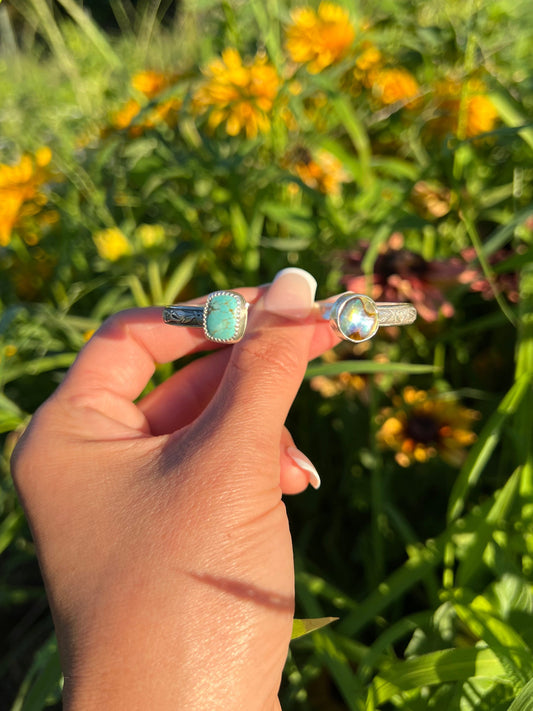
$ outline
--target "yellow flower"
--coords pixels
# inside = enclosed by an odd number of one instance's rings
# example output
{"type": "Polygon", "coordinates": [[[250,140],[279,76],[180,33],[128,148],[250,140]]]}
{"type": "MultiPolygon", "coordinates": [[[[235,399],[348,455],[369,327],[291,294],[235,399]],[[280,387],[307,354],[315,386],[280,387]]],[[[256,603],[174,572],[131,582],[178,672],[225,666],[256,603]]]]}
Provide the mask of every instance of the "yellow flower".
{"type": "Polygon", "coordinates": [[[406,387],[401,396],[393,399],[394,407],[383,410],[380,417],[381,427],[377,435],[378,441],[381,445],[394,451],[396,461],[402,466],[406,467],[415,462],[424,463],[437,456],[455,466],[460,466],[466,454],[465,448],[473,443],[476,437],[471,428],[474,421],[479,418],[479,412],[462,407],[453,395],[443,395],[430,391],[418,390],[412,387],[406,387]]]}
{"type": "Polygon", "coordinates": [[[308,70],[312,73],[317,73],[343,58],[349,49],[355,37],[355,30],[345,9],[340,6],[330,2],[321,2],[317,11],[310,7],[304,7],[296,8],[291,14],[292,23],[288,26],[286,34],[286,48],[291,58],[294,62],[307,64],[308,70]]]}
{"type": "Polygon", "coordinates": [[[401,102],[408,108],[415,108],[419,102],[420,88],[418,83],[412,74],[407,70],[400,67],[394,68],[385,68],[378,70],[371,76],[372,90],[374,96],[380,104],[387,106],[401,102]]]}
{"type": "Polygon", "coordinates": [[[357,374],[352,374],[344,372],[334,377],[322,376],[314,376],[310,381],[310,385],[311,389],[320,393],[325,398],[333,397],[339,394],[352,395],[361,393],[365,390],[367,383],[363,377],[357,374]]]}
{"type": "Polygon", "coordinates": [[[270,113],[279,88],[279,78],[273,66],[267,62],[266,57],[258,56],[250,63],[244,64],[238,50],[229,47],[222,54],[221,58],[215,58],[209,63],[204,71],[206,78],[193,97],[193,109],[200,114],[210,109],[208,127],[213,130],[224,123],[227,135],[235,136],[244,131],[248,138],[255,138],[259,132],[264,133],[270,131],[270,113]]]}
{"type": "Polygon", "coordinates": [[[384,60],[382,53],[371,41],[366,41],[361,44],[361,51],[356,60],[353,70],[353,76],[351,82],[352,86],[351,88],[353,93],[359,93],[361,87],[370,88],[377,73],[383,64],[384,60]],[[354,82],[355,79],[355,86],[353,86],[354,82]]]}
{"type": "Polygon", "coordinates": [[[18,164],[12,165],[0,164],[0,246],[8,246],[13,229],[21,224],[25,218],[36,216],[47,201],[47,197],[38,189],[51,177],[48,168],[52,155],[49,148],[43,147],[38,150],[33,158],[28,155],[23,155],[18,164]]]}
{"type": "Polygon", "coordinates": [[[150,70],[146,70],[137,73],[132,77],[131,84],[133,88],[142,93],[149,99],[152,99],[164,90],[173,84],[176,80],[176,75],[150,70]]]}
{"type": "Polygon", "coordinates": [[[286,162],[289,168],[293,172],[309,187],[325,194],[336,195],[340,193],[342,183],[348,181],[349,177],[339,160],[330,153],[322,149],[317,151],[314,157],[305,147],[298,147],[286,162]]]}
{"type": "Polygon", "coordinates": [[[165,230],[162,225],[142,224],[136,228],[136,233],[143,247],[148,249],[152,247],[162,245],[165,239],[165,230]]]}
{"type": "Polygon", "coordinates": [[[93,240],[96,246],[98,253],[102,258],[112,262],[118,261],[121,257],[131,254],[132,250],[131,245],[126,237],[119,228],[114,227],[99,231],[93,235],[93,240]]]}
{"type": "Polygon", "coordinates": [[[436,133],[440,135],[452,134],[472,138],[493,130],[498,118],[497,112],[492,102],[486,94],[486,85],[481,81],[472,78],[464,85],[453,79],[448,79],[438,83],[434,89],[437,118],[430,122],[429,127],[436,133]]]}

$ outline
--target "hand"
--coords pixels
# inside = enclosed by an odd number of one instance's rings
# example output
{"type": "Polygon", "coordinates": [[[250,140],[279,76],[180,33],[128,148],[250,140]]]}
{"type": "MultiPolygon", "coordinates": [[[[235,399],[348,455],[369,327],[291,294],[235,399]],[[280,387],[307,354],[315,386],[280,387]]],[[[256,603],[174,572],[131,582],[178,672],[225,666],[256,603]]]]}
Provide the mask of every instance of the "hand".
{"type": "Polygon", "coordinates": [[[56,393],[38,410],[13,456],[13,475],[33,533],[56,628],[65,678],[64,705],[65,710],[126,710],[278,709],[277,693],[291,633],[294,599],[293,561],[289,527],[280,494],[301,491],[318,476],[309,461],[296,450],[284,422],[309,360],[337,342],[328,325],[308,316],[314,297],[310,276],[298,270],[284,270],[268,289],[244,289],[240,292],[253,303],[243,341],[194,361],[138,401],[157,363],[168,362],[207,347],[201,331],[163,325],[160,309],[133,310],[114,316],[90,339],[56,393]]]}

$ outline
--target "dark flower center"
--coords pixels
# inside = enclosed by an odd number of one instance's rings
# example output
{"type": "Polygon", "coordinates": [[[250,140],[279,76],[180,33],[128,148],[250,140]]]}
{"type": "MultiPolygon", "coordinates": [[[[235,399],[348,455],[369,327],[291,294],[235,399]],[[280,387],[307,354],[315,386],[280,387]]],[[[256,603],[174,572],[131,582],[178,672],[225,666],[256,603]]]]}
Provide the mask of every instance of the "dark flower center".
{"type": "Polygon", "coordinates": [[[424,258],[417,254],[408,250],[402,249],[389,249],[384,253],[379,255],[376,261],[374,269],[375,273],[385,279],[390,275],[397,274],[402,277],[417,276],[422,277],[428,272],[428,263],[424,258]]]}
{"type": "Polygon", "coordinates": [[[407,437],[412,439],[416,442],[423,444],[438,443],[440,424],[434,418],[428,415],[420,414],[413,414],[408,420],[406,427],[406,433],[407,437]]]}

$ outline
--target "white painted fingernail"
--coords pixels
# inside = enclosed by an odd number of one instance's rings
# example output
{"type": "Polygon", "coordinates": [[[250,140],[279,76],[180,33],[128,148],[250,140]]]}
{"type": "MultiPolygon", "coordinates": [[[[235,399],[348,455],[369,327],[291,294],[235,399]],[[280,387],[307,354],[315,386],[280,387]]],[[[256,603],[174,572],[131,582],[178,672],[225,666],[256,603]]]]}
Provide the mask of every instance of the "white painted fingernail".
{"type": "Polygon", "coordinates": [[[269,312],[295,320],[306,318],[309,314],[313,306],[317,287],[317,283],[314,277],[306,271],[298,268],[287,268],[278,272],[264,298],[264,308],[269,312]]]}
{"type": "Polygon", "coordinates": [[[314,489],[318,489],[321,484],[321,479],[316,469],[312,463],[301,451],[296,448],[291,446],[286,449],[287,454],[297,467],[304,471],[308,474],[310,484],[314,489]]]}

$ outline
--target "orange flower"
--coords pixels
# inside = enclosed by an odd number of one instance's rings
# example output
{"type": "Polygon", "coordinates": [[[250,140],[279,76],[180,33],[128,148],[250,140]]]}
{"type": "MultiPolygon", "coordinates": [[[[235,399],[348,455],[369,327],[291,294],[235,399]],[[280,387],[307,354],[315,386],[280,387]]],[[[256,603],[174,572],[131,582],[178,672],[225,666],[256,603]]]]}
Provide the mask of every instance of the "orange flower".
{"type": "Polygon", "coordinates": [[[133,88],[142,93],[149,99],[152,99],[174,83],[177,79],[177,75],[150,70],[146,70],[137,73],[132,77],[131,84],[133,88]]]}
{"type": "Polygon", "coordinates": [[[486,85],[481,81],[472,78],[465,84],[452,79],[447,79],[437,84],[435,88],[435,98],[437,118],[431,121],[429,125],[434,132],[440,135],[453,134],[463,137],[472,138],[493,130],[498,118],[496,109],[486,94],[486,85]]]}
{"type": "Polygon", "coordinates": [[[45,195],[39,190],[40,186],[50,178],[50,172],[47,167],[51,160],[52,155],[49,148],[43,147],[37,151],[33,158],[28,155],[22,156],[19,163],[15,165],[0,164],[0,246],[7,246],[10,241],[12,232],[14,228],[21,225],[25,218],[32,217],[40,212],[47,199],[45,195]]]}
{"type": "Polygon", "coordinates": [[[345,9],[340,6],[330,2],[321,2],[317,11],[309,7],[296,8],[291,14],[292,22],[287,29],[286,36],[286,47],[292,60],[298,63],[307,64],[308,70],[312,73],[317,73],[334,63],[340,60],[345,56],[355,37],[355,30],[345,9]]]}
{"type": "Polygon", "coordinates": [[[375,72],[372,78],[372,93],[379,103],[386,106],[402,102],[408,108],[415,108],[419,102],[420,88],[418,83],[412,74],[404,68],[399,67],[395,68],[384,68],[375,72]]]}
{"type": "Polygon", "coordinates": [[[141,109],[141,105],[136,99],[129,99],[121,108],[112,115],[111,120],[112,127],[119,130],[122,130],[129,127],[134,119],[139,113],[141,109]]]}
{"type": "Polygon", "coordinates": [[[466,454],[465,449],[473,443],[476,437],[471,425],[479,418],[479,412],[462,407],[451,393],[441,394],[431,391],[418,390],[410,386],[403,389],[402,396],[393,399],[394,407],[384,409],[380,415],[381,427],[377,435],[378,441],[381,445],[394,451],[396,460],[400,466],[406,467],[415,462],[424,463],[437,456],[453,466],[460,466],[466,454]]]}
{"type": "MultiPolygon", "coordinates": [[[[159,124],[165,122],[169,127],[175,125],[177,118],[177,114],[182,104],[181,100],[174,98],[169,98],[155,106],[141,116],[143,106],[135,99],[130,99],[125,103],[123,107],[113,114],[111,118],[111,128],[118,130],[123,130],[128,129],[130,137],[140,136],[144,130],[153,128],[159,124]]],[[[107,134],[109,130],[103,130],[103,136],[107,134]]]]}
{"type": "Polygon", "coordinates": [[[221,58],[214,58],[207,66],[204,72],[206,78],[193,97],[193,108],[198,114],[209,110],[208,127],[213,130],[224,123],[227,134],[234,137],[243,131],[248,138],[254,138],[259,133],[267,133],[270,129],[270,114],[278,91],[280,80],[274,67],[262,56],[256,56],[253,62],[244,64],[238,50],[230,48],[223,51],[221,58]]]}
{"type": "Polygon", "coordinates": [[[336,195],[340,194],[341,184],[349,180],[349,176],[343,168],[342,163],[334,156],[330,153],[324,150],[318,150],[314,158],[305,147],[299,147],[287,161],[289,169],[293,172],[309,187],[325,194],[336,195]]]}

